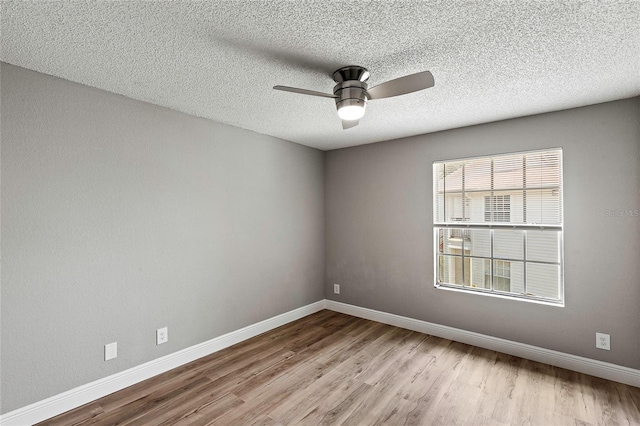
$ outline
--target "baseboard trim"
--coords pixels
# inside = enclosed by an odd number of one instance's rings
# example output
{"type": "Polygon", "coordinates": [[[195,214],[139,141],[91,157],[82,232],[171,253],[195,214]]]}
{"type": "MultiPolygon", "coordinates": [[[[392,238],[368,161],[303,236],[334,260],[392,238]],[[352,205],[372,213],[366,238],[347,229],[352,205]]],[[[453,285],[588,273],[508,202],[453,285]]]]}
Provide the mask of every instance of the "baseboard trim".
{"type": "Polygon", "coordinates": [[[407,329],[508,354],[531,360],[630,385],[640,387],[640,370],[560,352],[481,334],[388,313],[325,299],[325,308],[334,311],[407,329]]]}
{"type": "Polygon", "coordinates": [[[19,426],[30,425],[47,419],[147,379],[258,335],[324,309],[325,301],[321,300],[251,325],[140,365],[70,390],[46,399],[7,413],[0,417],[0,424],[7,426],[19,426]]]}
{"type": "Polygon", "coordinates": [[[26,406],[0,416],[0,424],[8,426],[19,426],[30,425],[47,419],[192,361],[314,313],[326,309],[423,333],[496,351],[630,385],[640,387],[640,370],[529,345],[393,314],[325,299],[276,316],[154,360],[26,406]]]}

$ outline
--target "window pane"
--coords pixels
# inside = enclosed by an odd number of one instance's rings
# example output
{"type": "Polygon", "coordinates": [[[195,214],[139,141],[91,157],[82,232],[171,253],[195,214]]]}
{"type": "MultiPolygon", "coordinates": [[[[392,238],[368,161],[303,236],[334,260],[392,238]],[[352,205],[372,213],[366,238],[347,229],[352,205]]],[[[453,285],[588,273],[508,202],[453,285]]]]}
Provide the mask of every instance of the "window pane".
{"type": "Polygon", "coordinates": [[[443,185],[445,192],[462,192],[463,173],[462,169],[463,165],[463,162],[448,162],[444,164],[444,168],[443,185]]]}
{"type": "Polygon", "coordinates": [[[511,155],[499,156],[494,158],[494,189],[498,190],[505,189],[519,189],[523,188],[523,180],[524,176],[523,163],[523,154],[518,154],[516,155],[511,155]]]}
{"type": "Polygon", "coordinates": [[[510,264],[511,291],[512,293],[523,294],[525,289],[524,280],[524,262],[515,262],[511,261],[510,264]]]}
{"type": "Polygon", "coordinates": [[[470,278],[469,283],[470,287],[477,288],[491,289],[491,264],[489,259],[470,258],[470,278]]]}
{"type": "Polygon", "coordinates": [[[442,255],[438,257],[438,279],[440,283],[459,285],[463,285],[462,270],[462,258],[460,257],[442,255]]]}
{"type": "Polygon", "coordinates": [[[536,189],[527,191],[526,195],[527,223],[561,223],[562,219],[561,214],[561,152],[557,150],[526,154],[525,158],[526,164],[526,187],[536,189]]]}
{"type": "Polygon", "coordinates": [[[438,238],[438,253],[449,254],[462,255],[463,245],[463,239],[468,231],[466,230],[455,228],[438,228],[437,232],[438,238]]]}
{"type": "Polygon", "coordinates": [[[472,229],[466,231],[468,235],[468,239],[465,242],[465,250],[467,250],[466,254],[471,256],[490,257],[491,255],[491,239],[490,230],[486,229],[472,229]]]}
{"type": "Polygon", "coordinates": [[[531,224],[558,224],[562,222],[561,211],[561,198],[558,190],[547,189],[541,190],[529,190],[525,191],[526,221],[531,224]]]}
{"type": "Polygon", "coordinates": [[[443,222],[445,221],[444,200],[444,193],[439,193],[441,194],[436,194],[436,196],[434,202],[434,221],[437,222],[443,222]]]}
{"type": "Polygon", "coordinates": [[[460,193],[447,193],[444,200],[445,204],[446,218],[446,222],[468,222],[470,214],[470,201],[469,197],[464,196],[460,193]]]}
{"type": "Polygon", "coordinates": [[[510,191],[510,218],[509,222],[518,224],[525,223],[524,208],[524,191],[510,191]]]}
{"type": "Polygon", "coordinates": [[[524,254],[524,231],[516,230],[511,230],[495,229],[494,234],[493,255],[495,258],[523,260],[524,254]]]}
{"type": "Polygon", "coordinates": [[[553,151],[545,151],[525,154],[524,159],[526,163],[526,169],[525,186],[528,188],[541,188],[560,187],[560,181],[561,153],[558,149],[553,151]]]}
{"type": "Polygon", "coordinates": [[[479,158],[465,161],[464,174],[465,191],[470,191],[491,190],[491,157],[486,157],[484,158],[479,158]]]}
{"type": "Polygon", "coordinates": [[[507,292],[518,294],[524,293],[524,262],[494,260],[493,264],[494,268],[493,273],[493,287],[494,291],[507,292]]]}
{"type": "Polygon", "coordinates": [[[495,191],[493,195],[484,195],[484,215],[483,222],[506,223],[523,223],[523,191],[495,191]]]}
{"type": "Polygon", "coordinates": [[[464,278],[463,282],[465,286],[469,286],[471,281],[471,276],[470,278],[471,272],[471,259],[468,257],[464,257],[463,260],[464,268],[463,270],[464,278]]]}
{"type": "Polygon", "coordinates": [[[559,290],[560,276],[560,265],[554,265],[534,263],[527,263],[527,293],[535,296],[556,299],[560,298],[559,290]]]}
{"type": "Polygon", "coordinates": [[[434,196],[434,222],[442,222],[445,220],[444,213],[444,164],[440,163],[441,164],[433,164],[433,174],[434,196]]]}
{"type": "Polygon", "coordinates": [[[559,231],[551,230],[529,230],[527,233],[527,247],[526,256],[528,261],[554,262],[559,263],[560,261],[560,236],[559,231]]]}
{"type": "Polygon", "coordinates": [[[493,196],[485,197],[485,212],[491,211],[491,214],[485,214],[485,218],[487,222],[507,223],[524,223],[523,204],[523,191],[495,191],[493,196]]]}

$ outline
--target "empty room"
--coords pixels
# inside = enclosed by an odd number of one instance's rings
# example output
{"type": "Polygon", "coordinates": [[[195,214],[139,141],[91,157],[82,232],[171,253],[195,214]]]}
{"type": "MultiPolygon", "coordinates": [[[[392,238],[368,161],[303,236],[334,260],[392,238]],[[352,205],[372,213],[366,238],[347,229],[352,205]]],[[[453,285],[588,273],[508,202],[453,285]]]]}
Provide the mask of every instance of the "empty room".
{"type": "Polygon", "coordinates": [[[640,1],[284,1],[0,1],[0,425],[640,425],[640,1]]]}

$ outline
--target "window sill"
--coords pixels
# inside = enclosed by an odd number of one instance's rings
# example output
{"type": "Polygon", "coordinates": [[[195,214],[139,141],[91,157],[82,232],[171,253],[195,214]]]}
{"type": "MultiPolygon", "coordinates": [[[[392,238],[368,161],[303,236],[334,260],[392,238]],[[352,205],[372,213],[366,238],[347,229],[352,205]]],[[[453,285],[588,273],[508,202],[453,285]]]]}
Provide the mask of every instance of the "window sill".
{"type": "Polygon", "coordinates": [[[564,300],[560,301],[548,301],[537,299],[509,295],[492,292],[473,290],[459,287],[455,287],[436,283],[434,286],[437,289],[470,294],[502,299],[513,301],[525,302],[539,304],[561,308],[565,306],[564,300]]]}

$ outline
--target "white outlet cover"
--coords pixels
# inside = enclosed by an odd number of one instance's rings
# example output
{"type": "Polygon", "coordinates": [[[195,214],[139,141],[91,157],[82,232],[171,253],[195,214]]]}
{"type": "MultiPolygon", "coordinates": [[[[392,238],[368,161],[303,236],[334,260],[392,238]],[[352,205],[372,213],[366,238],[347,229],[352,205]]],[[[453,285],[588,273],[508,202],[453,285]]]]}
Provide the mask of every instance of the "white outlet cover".
{"type": "Polygon", "coordinates": [[[338,284],[334,284],[334,294],[340,294],[340,285],[338,284]]]}
{"type": "Polygon", "coordinates": [[[104,353],[105,361],[107,361],[117,357],[117,342],[115,342],[105,345],[105,351],[104,353]]]}
{"type": "Polygon", "coordinates": [[[168,342],[168,329],[169,328],[165,327],[163,328],[157,329],[156,335],[157,345],[159,345],[168,342]]]}
{"type": "Polygon", "coordinates": [[[596,333],[596,348],[607,350],[610,350],[610,335],[608,334],[600,333],[596,333]]]}

